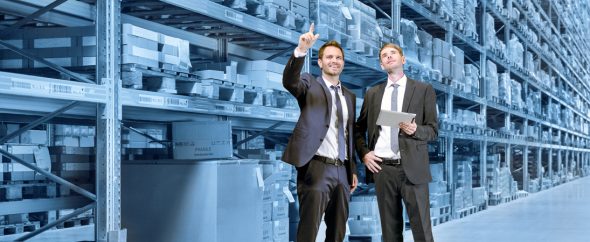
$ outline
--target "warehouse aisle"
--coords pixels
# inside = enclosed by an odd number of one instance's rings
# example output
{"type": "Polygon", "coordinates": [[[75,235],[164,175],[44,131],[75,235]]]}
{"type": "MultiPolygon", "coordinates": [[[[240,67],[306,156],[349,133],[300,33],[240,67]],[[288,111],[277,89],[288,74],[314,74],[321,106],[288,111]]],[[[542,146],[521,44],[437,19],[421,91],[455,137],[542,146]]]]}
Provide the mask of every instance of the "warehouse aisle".
{"type": "MultiPolygon", "coordinates": [[[[590,177],[586,177],[531,195],[526,198],[497,206],[492,206],[488,209],[465,218],[444,223],[433,228],[434,237],[436,242],[496,242],[500,241],[537,242],[541,241],[546,242],[588,242],[590,237],[590,207],[590,177]]],[[[404,234],[406,241],[413,241],[410,230],[404,234]]]]}

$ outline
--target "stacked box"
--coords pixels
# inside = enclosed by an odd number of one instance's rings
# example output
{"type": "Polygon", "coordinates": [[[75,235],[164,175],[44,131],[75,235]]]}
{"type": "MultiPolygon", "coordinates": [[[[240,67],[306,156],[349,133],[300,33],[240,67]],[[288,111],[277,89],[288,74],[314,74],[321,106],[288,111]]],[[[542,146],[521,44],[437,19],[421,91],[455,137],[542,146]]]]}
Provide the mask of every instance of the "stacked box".
{"type": "Polygon", "coordinates": [[[52,145],[55,146],[83,147],[95,147],[95,138],[96,134],[95,127],[91,126],[75,125],[69,125],[57,124],[52,126],[54,131],[54,138],[52,141],[52,145]]]}
{"type": "Polygon", "coordinates": [[[428,33],[424,31],[418,30],[417,33],[419,39],[418,50],[418,55],[420,63],[422,64],[425,69],[432,69],[433,53],[433,37],[428,33]]]}
{"type": "Polygon", "coordinates": [[[450,52],[451,46],[449,43],[437,38],[434,38],[432,44],[433,42],[433,61],[432,65],[434,70],[438,70],[441,72],[442,76],[447,78],[451,78],[451,63],[450,56],[451,58],[450,52]]]}
{"type": "Polygon", "coordinates": [[[347,32],[351,37],[351,49],[356,52],[369,56],[377,57],[380,46],[380,33],[378,32],[379,26],[376,17],[376,11],[358,0],[348,0],[343,4],[349,9],[352,19],[347,20],[347,32]]]}
{"type": "Polygon", "coordinates": [[[21,134],[20,135],[20,143],[23,144],[42,145],[46,145],[48,144],[48,140],[47,133],[45,130],[28,130],[21,134]]]}
{"type": "Polygon", "coordinates": [[[508,43],[508,48],[509,60],[514,63],[519,67],[524,67],[524,56],[523,58],[524,52],[524,48],[522,44],[518,38],[514,35],[511,38],[508,43]]]}
{"type": "Polygon", "coordinates": [[[452,0],[452,6],[453,20],[457,22],[458,23],[465,23],[466,18],[465,13],[466,13],[465,8],[465,0],[452,0]]]}
{"type": "MultiPolygon", "coordinates": [[[[48,149],[46,146],[30,145],[19,145],[7,144],[2,148],[22,160],[33,164],[46,171],[51,171],[51,162],[48,149]]],[[[35,172],[27,167],[15,161],[5,158],[5,162],[1,166],[0,170],[2,174],[2,180],[9,181],[23,181],[46,180],[45,176],[35,172]]]]}
{"type": "MultiPolygon", "coordinates": [[[[63,67],[90,66],[96,64],[96,46],[95,29],[92,27],[70,27],[66,28],[43,28],[45,29],[34,28],[19,30],[13,30],[6,42],[20,49],[25,49],[30,53],[42,58],[52,63],[63,67]],[[38,37],[43,35],[43,39],[38,37]]],[[[0,45],[0,69],[42,68],[47,66],[39,62],[28,59],[0,45]]]]}
{"type": "MultiPolygon", "coordinates": [[[[0,123],[0,137],[4,137],[20,129],[20,125],[18,124],[4,123],[0,123]]],[[[6,143],[13,143],[17,144],[20,143],[20,136],[16,136],[6,141],[6,143]]]]}
{"type": "Polygon", "coordinates": [[[510,74],[507,72],[503,73],[501,73],[499,77],[498,90],[498,94],[500,99],[502,100],[507,104],[511,104],[511,98],[510,93],[511,95],[510,88],[510,74]]]}
{"type": "Polygon", "coordinates": [[[491,14],[487,13],[485,15],[486,20],[486,24],[484,27],[484,35],[487,40],[488,40],[485,47],[488,49],[493,49],[497,47],[495,46],[497,37],[496,38],[496,33],[494,25],[494,19],[491,14]]]}
{"type": "Polygon", "coordinates": [[[472,189],[472,195],[473,205],[478,206],[486,203],[486,202],[488,195],[486,189],[483,187],[477,187],[472,189]]]}
{"type": "Polygon", "coordinates": [[[535,65],[533,57],[533,55],[530,51],[526,51],[525,53],[524,60],[524,69],[528,71],[529,73],[534,74],[535,72],[535,65]]]}
{"type": "Polygon", "coordinates": [[[342,2],[339,0],[310,0],[310,21],[315,23],[315,32],[320,35],[320,39],[324,41],[334,40],[339,42],[344,47],[342,48],[350,49],[350,42],[351,36],[347,32],[347,19],[351,19],[353,16],[347,16],[343,13],[342,6],[342,2]]]}
{"type": "Polygon", "coordinates": [[[526,102],[526,106],[529,113],[533,113],[538,115],[542,115],[541,104],[541,92],[539,91],[535,92],[533,91],[529,91],[526,102]]]}
{"type": "MultiPolygon", "coordinates": [[[[52,173],[53,173],[63,178],[85,187],[90,191],[94,191],[94,185],[95,159],[95,149],[91,147],[77,147],[53,146],[48,148],[51,156],[52,166],[52,173]]],[[[59,186],[59,196],[67,196],[75,193],[71,191],[66,186],[59,186]]]]}
{"type": "Polygon", "coordinates": [[[147,66],[168,69],[178,71],[188,71],[191,66],[190,60],[189,45],[188,41],[166,35],[126,23],[122,27],[122,37],[123,47],[122,64],[139,64],[147,66]]]}
{"type": "Polygon", "coordinates": [[[288,241],[289,221],[289,204],[295,201],[289,189],[289,180],[291,179],[292,171],[292,166],[281,161],[273,160],[268,160],[266,161],[260,161],[259,163],[262,170],[262,178],[264,182],[263,193],[263,223],[271,223],[272,231],[268,234],[272,234],[272,238],[265,241],[285,241],[285,235],[288,241]]]}
{"type": "Polygon", "coordinates": [[[266,89],[271,89],[275,90],[286,91],[285,90],[282,84],[282,74],[285,67],[284,65],[269,61],[265,60],[258,60],[254,61],[250,61],[242,62],[238,63],[237,68],[237,72],[240,74],[246,75],[250,81],[252,86],[259,87],[266,89]]]}
{"type": "Polygon", "coordinates": [[[435,164],[430,164],[430,169],[433,182],[434,181],[444,181],[444,164],[442,163],[439,163],[435,164]]]}
{"type": "Polygon", "coordinates": [[[418,52],[418,43],[419,39],[417,33],[417,25],[413,21],[405,19],[401,19],[400,26],[400,33],[402,36],[401,46],[403,50],[404,54],[407,60],[412,62],[419,63],[418,52]]]}
{"type": "Polygon", "coordinates": [[[511,105],[515,106],[519,109],[523,108],[522,91],[522,84],[512,79],[510,81],[510,93],[511,105]]]}
{"type": "Polygon", "coordinates": [[[457,82],[461,84],[461,88],[458,89],[460,90],[464,90],[463,86],[464,86],[465,71],[464,68],[464,51],[459,48],[453,45],[452,49],[453,53],[451,55],[451,71],[452,79],[457,82]]]}
{"type": "Polygon", "coordinates": [[[378,24],[381,31],[383,35],[381,39],[381,41],[379,47],[387,43],[392,43],[400,45],[400,35],[391,28],[391,21],[390,19],[380,18],[381,19],[377,19],[378,24]]]}
{"type": "Polygon", "coordinates": [[[229,158],[233,157],[232,137],[231,122],[227,121],[207,122],[192,122],[174,122],[172,125],[172,135],[174,150],[173,155],[175,159],[182,159],[201,160],[206,159],[229,158]]]}
{"type": "Polygon", "coordinates": [[[162,141],[167,139],[167,129],[166,125],[160,124],[135,124],[131,127],[143,134],[140,134],[136,132],[129,129],[122,129],[122,147],[125,148],[137,149],[154,148],[166,148],[166,146],[158,141],[162,141]],[[148,136],[153,138],[146,137],[148,136]]]}
{"type": "Polygon", "coordinates": [[[461,210],[467,206],[464,203],[464,190],[466,190],[462,187],[459,187],[455,189],[455,191],[452,204],[453,206],[453,211],[457,211],[461,210]]]}
{"type": "Polygon", "coordinates": [[[350,207],[348,223],[350,230],[350,235],[372,235],[381,234],[381,228],[379,212],[376,196],[353,196],[349,206],[350,207]]]}
{"type": "Polygon", "coordinates": [[[470,64],[466,64],[465,67],[465,92],[470,93],[479,94],[480,81],[480,77],[479,68],[474,65],[470,64]]]}
{"type": "Polygon", "coordinates": [[[464,0],[465,17],[465,24],[464,28],[466,32],[471,33],[477,33],[476,26],[476,14],[477,0],[464,0]]]}
{"type": "MultiPolygon", "coordinates": [[[[473,185],[472,174],[472,169],[470,160],[459,160],[456,171],[457,187],[462,188],[461,192],[462,204],[467,207],[472,205],[472,189],[473,185]]],[[[457,199],[457,193],[456,196],[457,199]]]]}

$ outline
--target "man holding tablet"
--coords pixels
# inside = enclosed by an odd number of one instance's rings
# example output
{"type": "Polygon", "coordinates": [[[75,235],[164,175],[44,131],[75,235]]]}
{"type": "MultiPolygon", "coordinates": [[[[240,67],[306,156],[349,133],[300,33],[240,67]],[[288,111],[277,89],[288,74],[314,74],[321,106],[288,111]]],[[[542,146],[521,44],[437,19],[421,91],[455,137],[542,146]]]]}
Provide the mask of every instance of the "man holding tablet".
{"type": "Polygon", "coordinates": [[[404,225],[402,203],[404,203],[407,210],[414,241],[434,242],[431,227],[428,183],[432,180],[430,172],[427,142],[438,138],[438,130],[435,92],[431,85],[408,78],[404,75],[403,68],[405,61],[402,50],[398,45],[387,43],[381,49],[379,55],[381,67],[388,73],[388,80],[369,89],[365,95],[363,105],[355,126],[355,139],[357,152],[367,169],[367,183],[375,181],[375,186],[381,221],[384,242],[403,242],[402,234],[404,225]],[[385,124],[379,120],[381,110],[416,114],[414,118],[407,122],[385,124]]]}

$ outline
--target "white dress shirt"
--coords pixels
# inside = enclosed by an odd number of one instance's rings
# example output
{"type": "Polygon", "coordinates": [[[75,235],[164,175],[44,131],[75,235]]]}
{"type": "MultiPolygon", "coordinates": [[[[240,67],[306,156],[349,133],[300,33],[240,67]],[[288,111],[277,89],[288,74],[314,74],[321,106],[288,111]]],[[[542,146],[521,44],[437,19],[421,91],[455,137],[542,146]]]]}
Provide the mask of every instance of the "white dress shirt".
{"type": "MultiPolygon", "coordinates": [[[[397,159],[401,158],[399,151],[395,154],[391,148],[391,126],[380,126],[379,137],[375,146],[374,154],[379,157],[384,158],[393,159],[397,159]]],[[[391,110],[391,98],[393,90],[393,85],[394,83],[389,77],[385,89],[381,103],[381,110],[391,110]]],[[[403,102],[404,98],[405,90],[407,82],[407,77],[404,75],[395,83],[399,85],[397,89],[398,94],[397,97],[397,111],[402,111],[403,102]]],[[[393,126],[399,128],[399,125],[393,126]]]]}
{"type": "MultiPolygon", "coordinates": [[[[322,156],[335,159],[338,159],[338,124],[337,111],[335,91],[331,88],[332,84],[323,77],[324,84],[325,83],[330,91],[331,96],[332,100],[332,106],[331,110],[329,127],[327,133],[318,150],[315,154],[322,156]]],[[[349,140],[347,138],[349,134],[346,126],[348,121],[348,109],[346,99],[344,95],[343,95],[341,83],[336,86],[340,86],[338,95],[340,96],[341,104],[342,108],[345,134],[345,140],[349,140]]],[[[345,146],[346,156],[348,152],[345,146]]],[[[345,145],[347,145],[345,141],[345,145]]]]}
{"type": "MultiPolygon", "coordinates": [[[[338,159],[338,125],[337,111],[335,91],[331,87],[333,84],[329,82],[326,78],[322,78],[325,84],[328,88],[330,92],[332,100],[332,106],[331,110],[329,127],[327,133],[320,146],[316,154],[317,155],[326,157],[334,159],[338,159]]],[[[349,140],[348,139],[348,131],[346,126],[348,121],[348,109],[346,99],[343,93],[341,83],[336,86],[340,86],[338,95],[340,96],[344,122],[345,137],[345,141],[349,140]]],[[[298,58],[305,56],[308,52],[299,52],[296,48],[294,51],[294,56],[298,58]]],[[[348,157],[348,149],[345,147],[346,157],[348,157]]],[[[348,144],[343,144],[346,146],[348,144]]]]}

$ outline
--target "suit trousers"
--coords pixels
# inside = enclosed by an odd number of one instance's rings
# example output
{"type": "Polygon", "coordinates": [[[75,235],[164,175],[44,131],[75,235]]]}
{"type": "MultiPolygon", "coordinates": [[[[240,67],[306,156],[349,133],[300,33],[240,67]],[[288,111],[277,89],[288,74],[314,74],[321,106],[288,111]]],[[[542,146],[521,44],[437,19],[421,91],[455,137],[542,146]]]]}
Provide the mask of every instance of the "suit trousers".
{"type": "Polygon", "coordinates": [[[402,165],[389,165],[381,164],[382,170],[374,175],[376,192],[381,221],[383,240],[385,242],[403,242],[403,231],[404,225],[402,201],[407,211],[413,236],[415,242],[434,242],[433,238],[430,217],[430,208],[428,183],[424,184],[412,184],[407,178],[403,169],[402,165]]]}
{"type": "Polygon", "coordinates": [[[325,213],[324,219],[326,226],[326,242],[342,242],[345,236],[346,227],[349,211],[350,190],[345,166],[337,166],[312,159],[312,160],[302,167],[297,168],[298,172],[297,177],[297,190],[299,201],[299,215],[300,219],[297,231],[297,242],[315,242],[323,214],[325,213]]]}

